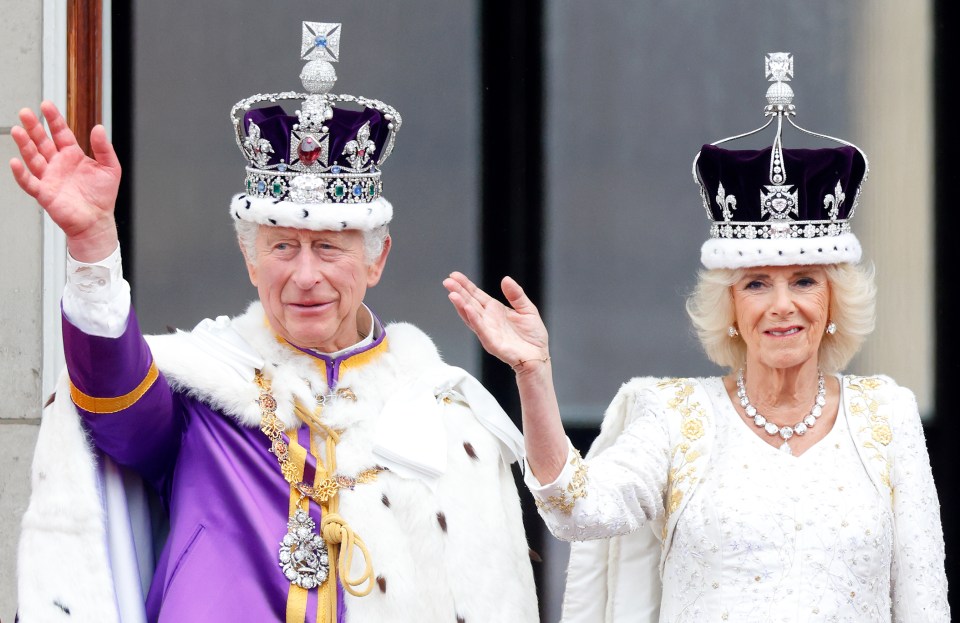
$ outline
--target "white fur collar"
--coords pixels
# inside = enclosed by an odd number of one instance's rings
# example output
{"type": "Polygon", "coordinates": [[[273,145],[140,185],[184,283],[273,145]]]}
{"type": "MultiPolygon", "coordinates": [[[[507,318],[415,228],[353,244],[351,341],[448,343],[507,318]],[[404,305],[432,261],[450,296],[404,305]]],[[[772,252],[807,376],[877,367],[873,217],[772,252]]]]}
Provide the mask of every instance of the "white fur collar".
{"type": "MultiPolygon", "coordinates": [[[[159,369],[174,389],[185,393],[234,418],[243,425],[252,427],[259,426],[261,414],[256,401],[259,393],[254,381],[255,369],[261,369],[272,385],[272,393],[278,403],[277,415],[287,428],[295,428],[300,424],[294,413],[294,401],[298,399],[305,404],[313,404],[316,394],[326,390],[324,367],[318,360],[295,349],[278,339],[268,324],[261,304],[254,301],[245,313],[232,319],[225,317],[203,321],[191,332],[179,331],[173,334],[146,337],[159,369]]],[[[414,377],[422,369],[443,364],[436,348],[428,336],[412,325],[405,323],[393,323],[385,328],[390,352],[382,356],[403,361],[404,376],[414,377]]]]}

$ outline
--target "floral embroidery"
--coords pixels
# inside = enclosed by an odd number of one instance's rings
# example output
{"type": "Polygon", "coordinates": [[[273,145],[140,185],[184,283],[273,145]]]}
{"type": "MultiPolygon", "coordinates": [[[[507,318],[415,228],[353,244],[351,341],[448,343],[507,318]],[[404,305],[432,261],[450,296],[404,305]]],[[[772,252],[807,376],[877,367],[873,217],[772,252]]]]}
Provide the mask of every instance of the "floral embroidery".
{"type": "Polygon", "coordinates": [[[703,434],[703,425],[700,420],[692,419],[687,419],[682,424],[681,430],[684,437],[692,441],[699,439],[703,434]]]}
{"type": "Polygon", "coordinates": [[[587,467],[582,461],[579,451],[573,449],[574,455],[570,462],[574,469],[573,475],[565,490],[561,490],[560,494],[547,497],[546,501],[535,500],[536,507],[544,511],[557,510],[568,517],[572,512],[577,500],[587,496],[587,467]]]}
{"type": "Polygon", "coordinates": [[[874,451],[870,458],[883,462],[883,467],[880,473],[880,479],[890,489],[891,497],[894,493],[890,477],[890,465],[886,450],[881,450],[876,444],[887,446],[892,442],[893,433],[889,423],[888,410],[882,410],[881,405],[876,396],[876,390],[883,386],[884,380],[873,377],[858,377],[852,376],[847,378],[847,389],[855,393],[850,403],[850,412],[859,420],[866,420],[867,424],[858,430],[861,435],[861,444],[863,448],[874,451]],[[869,439],[864,435],[869,430],[869,439]]]}
{"type": "MultiPolygon", "coordinates": [[[[665,502],[667,519],[680,508],[686,491],[698,481],[697,470],[695,461],[702,456],[701,450],[691,447],[690,442],[695,442],[703,437],[706,432],[706,412],[699,402],[691,400],[696,388],[692,379],[670,379],[658,383],[658,388],[664,390],[674,389],[674,394],[666,403],[667,407],[681,417],[680,432],[685,440],[674,447],[672,451],[671,467],[668,473],[667,494],[665,502]]],[[[664,525],[664,535],[667,529],[667,521],[664,525]]]]}
{"type": "Polygon", "coordinates": [[[888,425],[881,425],[872,428],[872,438],[883,445],[888,445],[892,440],[892,432],[888,425]]]}

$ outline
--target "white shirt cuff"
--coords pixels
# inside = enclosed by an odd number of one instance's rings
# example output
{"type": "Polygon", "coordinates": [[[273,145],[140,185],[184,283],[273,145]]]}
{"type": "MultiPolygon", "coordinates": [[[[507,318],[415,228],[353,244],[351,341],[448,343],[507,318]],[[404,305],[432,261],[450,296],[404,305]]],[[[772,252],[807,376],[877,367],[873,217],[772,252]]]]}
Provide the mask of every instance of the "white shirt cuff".
{"type": "Polygon", "coordinates": [[[67,254],[66,280],[62,300],[62,311],[66,318],[76,327],[88,335],[111,338],[116,338],[123,334],[126,329],[131,303],[130,287],[123,277],[120,249],[119,245],[112,254],[103,260],[93,263],[80,262],[67,254]]]}

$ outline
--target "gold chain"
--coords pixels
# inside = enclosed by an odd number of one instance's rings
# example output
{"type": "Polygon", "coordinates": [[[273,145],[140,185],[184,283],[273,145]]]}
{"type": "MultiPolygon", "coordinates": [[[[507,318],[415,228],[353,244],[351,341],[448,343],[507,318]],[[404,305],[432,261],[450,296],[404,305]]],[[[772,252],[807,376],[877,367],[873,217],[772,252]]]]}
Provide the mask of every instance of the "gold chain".
{"type": "Polygon", "coordinates": [[[283,478],[305,496],[320,504],[325,504],[342,489],[353,489],[355,485],[372,482],[384,468],[378,466],[361,472],[354,478],[347,476],[331,476],[314,485],[310,485],[296,478],[297,470],[289,458],[288,446],[282,437],[283,425],[276,414],[277,402],[271,393],[271,384],[258,369],[255,375],[255,381],[260,391],[257,401],[261,410],[260,430],[268,437],[271,443],[270,450],[277,458],[283,478]]]}

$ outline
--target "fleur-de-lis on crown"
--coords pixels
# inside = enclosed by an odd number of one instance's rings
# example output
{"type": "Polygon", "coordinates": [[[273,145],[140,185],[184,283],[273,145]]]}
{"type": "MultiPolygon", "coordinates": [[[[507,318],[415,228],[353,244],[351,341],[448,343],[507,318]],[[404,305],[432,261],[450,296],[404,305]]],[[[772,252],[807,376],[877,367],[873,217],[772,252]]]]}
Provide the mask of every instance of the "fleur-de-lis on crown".
{"type": "Polygon", "coordinates": [[[839,181],[838,181],[833,194],[827,193],[824,198],[824,207],[827,211],[831,220],[836,220],[839,215],[840,206],[841,206],[845,199],[845,194],[839,181]]]}
{"type": "Polygon", "coordinates": [[[261,138],[261,131],[258,125],[250,120],[247,135],[243,142],[243,148],[247,155],[249,160],[259,167],[263,167],[267,166],[269,159],[269,155],[274,152],[271,144],[268,140],[261,138]]]}
{"type": "Polygon", "coordinates": [[[360,169],[364,167],[369,163],[371,155],[375,152],[376,146],[370,138],[370,131],[369,122],[363,124],[357,132],[356,139],[347,142],[344,148],[344,153],[347,157],[347,159],[353,169],[360,169]]]}
{"type": "Polygon", "coordinates": [[[737,206],[737,201],[734,195],[727,196],[722,183],[720,183],[716,200],[721,210],[725,222],[732,220],[733,214],[737,206]]]}

